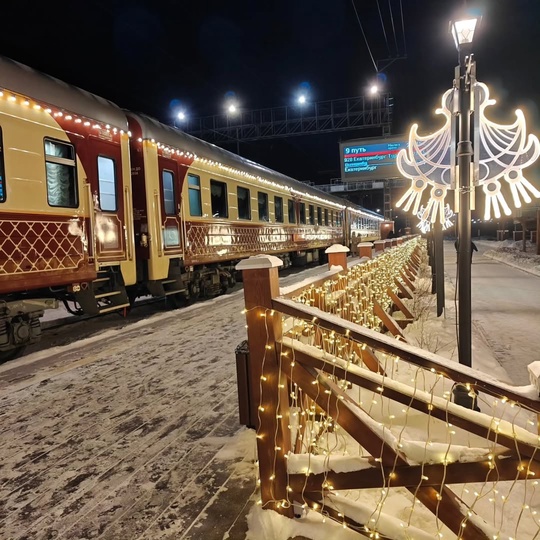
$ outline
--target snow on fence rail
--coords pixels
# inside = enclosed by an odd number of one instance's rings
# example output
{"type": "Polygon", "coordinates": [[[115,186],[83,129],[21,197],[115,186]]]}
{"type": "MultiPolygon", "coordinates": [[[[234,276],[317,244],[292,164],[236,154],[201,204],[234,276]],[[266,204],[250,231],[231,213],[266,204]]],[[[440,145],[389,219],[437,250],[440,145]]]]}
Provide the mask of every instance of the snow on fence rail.
{"type": "Polygon", "coordinates": [[[538,421],[540,406],[537,386],[512,387],[475,370],[409,345],[391,314],[392,309],[408,310],[399,297],[413,296],[415,278],[425,256],[423,242],[416,237],[383,252],[373,260],[329,273],[322,279],[280,296],[278,281],[279,260],[270,256],[254,257],[239,264],[243,276],[249,348],[249,392],[251,396],[251,422],[256,428],[262,506],[290,518],[314,511],[360,533],[358,537],[398,539],[449,538],[471,539],[534,538],[540,526],[536,513],[539,505],[536,478],[540,475],[538,421]]]}

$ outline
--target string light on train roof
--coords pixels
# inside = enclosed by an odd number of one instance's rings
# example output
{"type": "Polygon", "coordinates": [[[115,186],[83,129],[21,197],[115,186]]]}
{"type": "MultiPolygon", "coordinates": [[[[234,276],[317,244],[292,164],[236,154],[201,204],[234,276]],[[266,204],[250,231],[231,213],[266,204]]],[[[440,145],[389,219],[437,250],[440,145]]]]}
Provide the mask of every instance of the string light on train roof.
{"type": "Polygon", "coordinates": [[[275,188],[280,189],[284,188],[292,194],[318,202],[342,210],[347,209],[346,205],[342,205],[310,193],[301,191],[289,186],[284,186],[276,182],[264,178],[260,176],[256,176],[241,170],[222,164],[222,163],[187,152],[181,152],[177,149],[173,148],[155,140],[154,138],[146,139],[138,136],[137,142],[141,143],[145,140],[148,140],[158,148],[165,152],[172,154],[183,155],[188,158],[193,158],[193,161],[197,161],[203,164],[219,168],[227,173],[245,177],[250,179],[275,188]]]}
{"type": "Polygon", "coordinates": [[[47,114],[51,115],[55,118],[62,118],[67,121],[72,121],[77,124],[83,123],[86,128],[92,126],[92,129],[101,130],[114,133],[115,134],[120,133],[121,135],[126,134],[130,137],[132,136],[131,131],[113,127],[109,124],[102,124],[93,119],[88,118],[57,108],[53,109],[47,104],[36,102],[25,96],[19,94],[15,92],[7,91],[8,95],[6,95],[6,89],[0,91],[0,99],[6,97],[9,102],[18,103],[23,106],[28,107],[32,106],[34,110],[43,112],[47,114]]]}

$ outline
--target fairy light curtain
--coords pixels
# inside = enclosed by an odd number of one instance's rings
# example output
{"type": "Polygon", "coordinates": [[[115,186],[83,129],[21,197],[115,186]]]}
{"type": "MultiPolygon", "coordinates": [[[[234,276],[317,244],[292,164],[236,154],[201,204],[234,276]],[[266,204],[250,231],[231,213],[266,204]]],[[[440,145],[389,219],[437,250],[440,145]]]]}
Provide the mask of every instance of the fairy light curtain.
{"type": "MultiPolygon", "coordinates": [[[[486,200],[484,219],[491,219],[491,210],[497,219],[501,217],[501,207],[505,215],[511,215],[511,209],[502,190],[504,180],[509,187],[514,208],[521,208],[522,202],[531,203],[531,196],[540,198],[540,192],[524,177],[522,170],[534,163],[540,154],[540,142],[534,134],[527,135],[525,117],[521,110],[516,110],[516,120],[510,125],[497,124],[485,116],[485,109],[497,102],[489,98],[489,88],[483,83],[475,81],[473,94],[475,114],[475,145],[473,188],[481,186],[486,200]]],[[[419,228],[426,233],[438,218],[444,229],[449,225],[452,211],[446,201],[447,191],[456,189],[455,145],[452,135],[455,131],[454,105],[457,101],[457,89],[450,89],[442,95],[441,107],[436,110],[436,114],[443,115],[445,121],[443,126],[433,134],[423,136],[418,134],[418,125],[414,124],[410,129],[408,147],[398,153],[396,162],[400,173],[411,180],[411,186],[397,203],[398,208],[404,205],[404,211],[411,211],[420,219],[419,228]],[[424,193],[430,187],[429,198],[426,204],[422,204],[424,193]]]]}

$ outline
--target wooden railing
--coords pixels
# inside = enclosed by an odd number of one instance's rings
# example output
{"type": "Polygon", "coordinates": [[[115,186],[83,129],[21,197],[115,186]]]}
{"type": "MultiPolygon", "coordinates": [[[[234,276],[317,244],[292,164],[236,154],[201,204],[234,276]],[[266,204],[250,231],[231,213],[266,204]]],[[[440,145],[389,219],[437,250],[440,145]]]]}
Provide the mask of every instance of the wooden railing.
{"type": "MultiPolygon", "coordinates": [[[[531,483],[540,474],[538,424],[540,403],[536,387],[513,388],[485,374],[409,345],[391,315],[394,308],[408,310],[400,297],[412,296],[413,282],[421,265],[423,246],[417,238],[383,252],[372,261],[328,273],[322,279],[281,295],[278,282],[279,259],[269,256],[253,257],[238,265],[243,272],[249,348],[249,388],[252,422],[256,429],[262,506],[293,518],[295,509],[317,511],[372,538],[428,538],[430,533],[414,528],[415,501],[419,501],[435,515],[434,526],[440,538],[452,537],[451,533],[464,540],[496,538],[503,524],[479,511],[486,496],[504,509],[504,490],[496,489],[505,481],[531,483]],[[409,519],[388,517],[385,504],[398,487],[411,492],[409,519]],[[372,507],[353,503],[335,491],[379,489],[372,507]],[[450,486],[480,484],[455,491],[450,486]],[[395,529],[407,531],[408,536],[398,536],[395,529]]],[[[525,499],[515,529],[536,522],[535,511],[525,499]]]]}

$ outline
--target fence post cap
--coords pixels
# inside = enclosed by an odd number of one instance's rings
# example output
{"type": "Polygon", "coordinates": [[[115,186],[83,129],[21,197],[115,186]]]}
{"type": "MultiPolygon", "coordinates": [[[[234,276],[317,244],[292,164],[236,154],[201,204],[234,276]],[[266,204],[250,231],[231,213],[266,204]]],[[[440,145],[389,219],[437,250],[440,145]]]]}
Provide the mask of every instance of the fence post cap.
{"type": "Polygon", "coordinates": [[[540,396],[540,361],[536,361],[531,363],[527,366],[529,374],[529,378],[532,385],[536,387],[540,396]]]}
{"type": "Polygon", "coordinates": [[[374,244],[380,245],[381,244],[385,244],[386,240],[377,240],[373,242],[375,243],[374,244]]]}
{"type": "Polygon", "coordinates": [[[362,242],[358,244],[356,244],[360,247],[373,247],[373,243],[371,242],[362,242]]]}
{"type": "Polygon", "coordinates": [[[283,265],[283,261],[275,256],[271,255],[259,254],[261,255],[252,256],[239,262],[235,267],[236,270],[248,270],[255,269],[272,268],[279,267],[283,265]]]}
{"type": "Polygon", "coordinates": [[[332,253],[346,253],[351,251],[348,247],[338,244],[333,244],[325,250],[326,255],[327,254],[332,253]]]}

